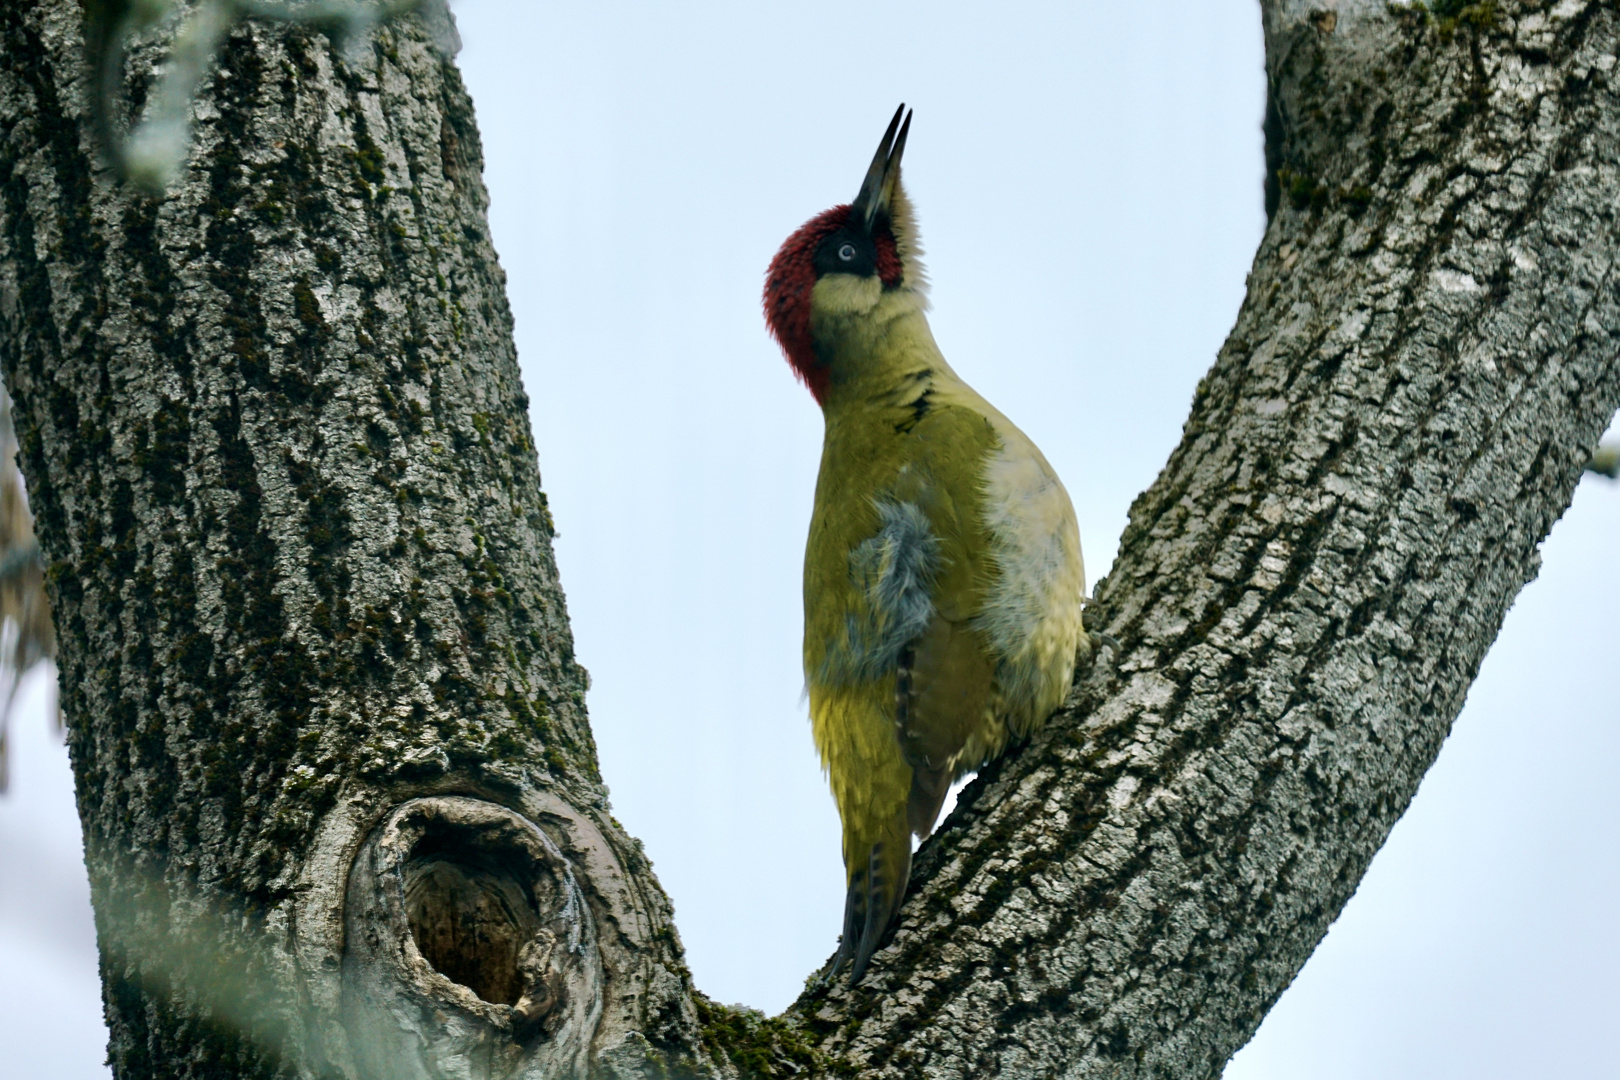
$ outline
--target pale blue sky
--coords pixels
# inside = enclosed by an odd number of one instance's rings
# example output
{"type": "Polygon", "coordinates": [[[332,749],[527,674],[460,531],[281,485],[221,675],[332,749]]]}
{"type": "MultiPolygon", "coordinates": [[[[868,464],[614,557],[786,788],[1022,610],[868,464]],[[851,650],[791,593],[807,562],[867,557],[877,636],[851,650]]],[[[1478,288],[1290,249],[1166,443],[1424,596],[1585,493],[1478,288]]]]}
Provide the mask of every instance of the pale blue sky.
{"type": "MultiPolygon", "coordinates": [[[[561,532],[557,549],[581,658],[594,676],[589,704],[616,815],[643,842],[672,898],[698,986],[713,997],[778,1011],[834,948],[842,896],[836,817],[817,766],[801,698],[799,569],[819,446],[820,416],[765,334],[758,306],[764,268],[780,241],[807,216],[852,197],[884,123],[902,99],[917,109],[905,162],[934,282],[934,331],[952,365],[1041,444],[1074,496],[1093,580],[1108,565],[1131,498],[1151,481],[1177,440],[1194,388],[1232,323],[1261,228],[1261,42],[1254,0],[1022,4],[574,4],[460,0],[461,64],[480,113],[496,244],[506,268],[546,488],[561,532]]],[[[1620,1004],[1617,844],[1615,624],[1620,487],[1589,480],[1547,546],[1544,574],[1520,599],[1437,766],[1333,932],[1227,1076],[1233,1080],[1609,1076],[1607,1022],[1620,1004]]],[[[0,886],[0,1045],[19,1046],[96,1022],[94,955],[66,916],[47,940],[37,911],[0,886]],[[17,941],[46,941],[70,1007],[11,992],[26,963],[17,941]]],[[[19,760],[24,782],[0,803],[0,883],[31,855],[36,819],[57,847],[73,841],[64,754],[19,760]]],[[[59,911],[89,915],[70,875],[62,881],[59,911]]]]}

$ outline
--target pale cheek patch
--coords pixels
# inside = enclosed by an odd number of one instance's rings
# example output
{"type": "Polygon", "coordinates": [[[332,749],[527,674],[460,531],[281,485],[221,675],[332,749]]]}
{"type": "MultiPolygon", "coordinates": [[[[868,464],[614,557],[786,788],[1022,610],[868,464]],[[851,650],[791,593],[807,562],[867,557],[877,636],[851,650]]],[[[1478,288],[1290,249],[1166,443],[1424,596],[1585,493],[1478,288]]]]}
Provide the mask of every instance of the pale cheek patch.
{"type": "Polygon", "coordinates": [[[883,292],[882,282],[877,277],[861,277],[851,274],[835,273],[822,276],[813,287],[812,302],[813,319],[825,316],[865,315],[877,306],[883,292]]]}

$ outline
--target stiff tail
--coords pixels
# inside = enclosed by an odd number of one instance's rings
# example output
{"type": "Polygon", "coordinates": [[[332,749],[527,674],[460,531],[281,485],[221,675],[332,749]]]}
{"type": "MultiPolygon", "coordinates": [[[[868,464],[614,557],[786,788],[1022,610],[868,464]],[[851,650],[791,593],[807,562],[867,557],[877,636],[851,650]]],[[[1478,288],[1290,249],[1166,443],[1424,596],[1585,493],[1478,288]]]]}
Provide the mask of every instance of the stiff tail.
{"type": "Polygon", "coordinates": [[[848,883],[843,933],[830,976],[834,977],[848,964],[850,968],[849,985],[854,986],[859,982],[899,907],[908,882],[911,861],[910,832],[906,818],[902,816],[889,823],[880,840],[869,844],[847,844],[848,883]],[[860,860],[859,848],[865,848],[865,859],[860,860]]]}
{"type": "Polygon", "coordinates": [[[909,794],[907,811],[909,828],[920,840],[926,838],[931,832],[951,786],[952,777],[949,771],[942,769],[932,769],[914,763],[912,783],[909,794]]]}

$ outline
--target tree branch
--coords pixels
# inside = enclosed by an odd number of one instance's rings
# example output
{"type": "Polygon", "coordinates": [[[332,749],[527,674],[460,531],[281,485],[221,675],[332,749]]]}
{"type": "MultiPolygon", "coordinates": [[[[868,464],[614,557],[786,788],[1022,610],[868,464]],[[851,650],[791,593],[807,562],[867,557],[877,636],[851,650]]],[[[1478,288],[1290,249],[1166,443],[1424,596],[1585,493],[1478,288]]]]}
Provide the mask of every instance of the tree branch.
{"type": "Polygon", "coordinates": [[[708,1003],[691,989],[665,899],[643,855],[607,813],[568,629],[481,185],[478,138],[456,70],[411,19],[381,30],[366,55],[346,60],[307,28],[236,27],[199,94],[194,164],[161,204],[123,190],[96,164],[77,6],[69,0],[21,0],[0,11],[0,366],[13,389],[60,636],[62,679],[103,957],[112,1057],[120,1077],[294,1073],[488,1076],[576,1070],[626,1077],[661,1073],[1209,1077],[1247,1039],[1338,913],[1435,756],[1486,650],[1620,400],[1615,207],[1620,205],[1620,102],[1612,85],[1620,22],[1603,3],[1263,4],[1268,56],[1268,227],[1237,324],[1196,396],[1180,448],[1137,504],[1094,613],[1116,640],[1041,736],[982,775],[920,856],[900,925],[858,989],[818,985],[775,1021],[708,1003]]]}
{"type": "Polygon", "coordinates": [[[1538,566],[1538,544],[1567,505],[1593,445],[1620,403],[1615,210],[1620,198],[1620,105],[1610,78],[1620,37],[1614,10],[1600,3],[1435,5],[1431,9],[1265,3],[1270,100],[1268,126],[1275,206],[1236,326],[1198,390],[1181,442],[1159,480],[1135,502],[1117,561],[1095,595],[1125,653],[1090,673],[1046,732],[970,786],[951,821],[922,850],[900,927],[860,988],[816,987],[793,1008],[823,1051],[870,1076],[1212,1076],[1249,1037],[1343,906],[1437,753],[1510,603],[1538,566]]]}
{"type": "Polygon", "coordinates": [[[1620,478],[1620,447],[1612,444],[1600,444],[1586,466],[1587,471],[1611,479],[1620,478]]]}
{"type": "Polygon", "coordinates": [[[458,72],[417,17],[380,27],[359,54],[347,57],[309,27],[236,23],[198,89],[191,163],[161,202],[131,190],[100,162],[91,111],[99,78],[81,53],[83,15],[76,0],[17,0],[0,14],[0,362],[12,393],[60,643],[62,693],[98,928],[113,1069],[121,1078],[296,1074],[360,1076],[380,1060],[400,1075],[550,1074],[578,1062],[701,1056],[697,1016],[666,900],[638,846],[611,819],[583,706],[586,677],[573,655],[500,270],[488,233],[480,142],[458,72]],[[492,1002],[432,966],[452,943],[471,925],[506,943],[477,955],[509,976],[475,981],[492,1002]],[[421,1023],[420,1044],[365,1037],[411,1015],[421,1023]],[[452,830],[399,823],[424,805],[460,823],[452,830]],[[505,923],[485,917],[501,903],[533,908],[505,923]]]}

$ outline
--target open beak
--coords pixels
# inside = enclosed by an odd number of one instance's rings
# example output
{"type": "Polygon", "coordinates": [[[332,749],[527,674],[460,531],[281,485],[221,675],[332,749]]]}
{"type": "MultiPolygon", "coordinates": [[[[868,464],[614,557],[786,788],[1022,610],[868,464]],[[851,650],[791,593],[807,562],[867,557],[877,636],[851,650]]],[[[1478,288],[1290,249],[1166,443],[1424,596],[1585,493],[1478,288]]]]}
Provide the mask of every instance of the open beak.
{"type": "Polygon", "coordinates": [[[851,216],[862,224],[869,235],[879,217],[888,215],[892,198],[899,178],[901,161],[912,116],[902,102],[891,120],[869,168],[859,193],[851,206],[851,216]]]}

